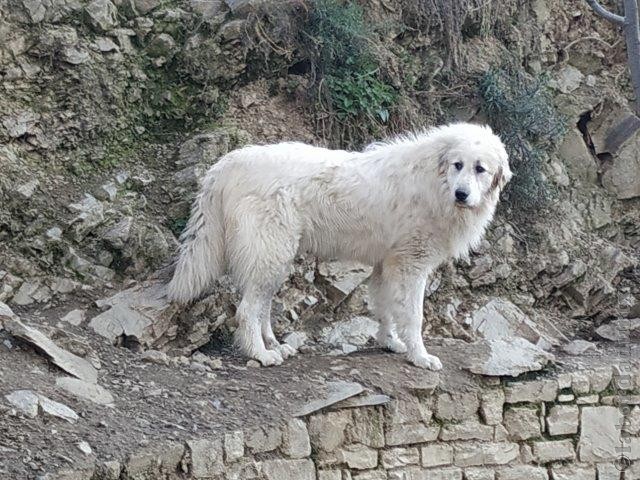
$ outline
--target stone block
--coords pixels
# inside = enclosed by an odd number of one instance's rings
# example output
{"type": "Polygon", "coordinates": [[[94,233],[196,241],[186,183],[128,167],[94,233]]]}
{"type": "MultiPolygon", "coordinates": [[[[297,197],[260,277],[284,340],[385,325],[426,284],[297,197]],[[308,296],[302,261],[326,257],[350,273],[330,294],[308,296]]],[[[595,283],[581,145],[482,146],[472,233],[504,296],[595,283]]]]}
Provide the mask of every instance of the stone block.
{"type": "Polygon", "coordinates": [[[631,460],[635,461],[640,460],[640,438],[636,437],[623,437],[624,441],[625,455],[631,460]]]}
{"type": "Polygon", "coordinates": [[[225,461],[228,463],[234,462],[244,456],[244,435],[242,431],[236,431],[229,433],[224,434],[224,449],[225,461]]]}
{"type": "MultiPolygon", "coordinates": [[[[265,480],[261,473],[262,464],[251,458],[244,457],[226,466],[224,474],[224,480],[265,480]]],[[[222,478],[218,475],[213,477],[216,479],[222,478]]]]}
{"type": "Polygon", "coordinates": [[[548,474],[545,468],[527,465],[519,465],[517,466],[512,466],[500,468],[496,472],[496,480],[549,480],[548,474]]]}
{"type": "Polygon", "coordinates": [[[426,470],[420,467],[406,467],[394,470],[388,472],[388,480],[462,480],[462,470],[455,467],[441,468],[430,470],[426,470]]]}
{"type": "Polygon", "coordinates": [[[585,371],[572,372],[572,390],[578,395],[583,395],[588,394],[591,390],[591,386],[589,373],[585,371]]]}
{"type": "Polygon", "coordinates": [[[483,420],[487,425],[496,425],[502,423],[503,408],[505,397],[504,391],[501,389],[493,389],[491,390],[483,391],[481,395],[480,413],[483,420]]]}
{"type": "Polygon", "coordinates": [[[507,441],[509,436],[509,434],[505,427],[501,424],[494,426],[494,441],[498,442],[507,441]]]}
{"type": "Polygon", "coordinates": [[[437,394],[435,408],[435,414],[436,418],[446,421],[459,421],[468,420],[476,416],[480,403],[476,392],[448,393],[437,394]]]}
{"type": "Polygon", "coordinates": [[[363,408],[355,409],[352,414],[353,424],[347,430],[347,437],[350,443],[361,443],[376,448],[380,448],[385,445],[384,424],[384,419],[381,408],[372,407],[368,408],[363,408]]]}
{"type": "Polygon", "coordinates": [[[518,458],[520,449],[518,443],[502,442],[489,442],[477,443],[464,443],[454,444],[454,465],[464,467],[490,465],[504,465],[518,458]]]}
{"type": "Polygon", "coordinates": [[[453,463],[453,446],[446,444],[431,444],[433,445],[428,445],[421,448],[422,467],[434,467],[438,466],[449,465],[453,463]]]}
{"type": "Polygon", "coordinates": [[[412,465],[418,465],[420,462],[420,456],[417,448],[409,448],[398,447],[381,451],[381,461],[383,468],[388,469],[412,465]]]}
{"type": "Polygon", "coordinates": [[[600,399],[598,394],[592,394],[588,395],[585,395],[581,396],[576,399],[576,403],[579,405],[594,405],[599,403],[600,399]]]}
{"type": "Polygon", "coordinates": [[[387,428],[386,435],[386,442],[388,446],[395,446],[429,442],[434,441],[437,439],[440,432],[440,426],[427,426],[421,423],[416,423],[414,424],[392,425],[387,428]]]}
{"type": "Polygon", "coordinates": [[[282,448],[282,452],[288,457],[294,459],[299,459],[307,457],[311,454],[311,448],[309,436],[305,422],[296,418],[288,421],[284,430],[282,448]]]}
{"type": "Polygon", "coordinates": [[[571,373],[566,372],[564,373],[560,373],[557,375],[558,387],[560,389],[564,389],[571,388],[571,384],[572,380],[571,377],[571,373]]]}
{"type": "Polygon", "coordinates": [[[342,480],[342,474],[341,470],[337,469],[335,470],[318,470],[317,475],[317,480],[342,480]]]}
{"type": "Polygon", "coordinates": [[[351,469],[360,470],[364,470],[377,467],[378,463],[378,451],[364,445],[358,444],[354,444],[345,446],[337,450],[323,454],[318,456],[318,465],[323,468],[327,466],[341,465],[342,464],[346,465],[351,469]]]}
{"type": "Polygon", "coordinates": [[[191,458],[191,475],[197,479],[201,479],[211,478],[224,472],[223,453],[223,446],[221,440],[191,440],[186,442],[191,458]]]}
{"type": "Polygon", "coordinates": [[[611,382],[613,373],[612,369],[609,365],[604,367],[599,367],[589,372],[590,387],[591,391],[595,393],[599,393],[607,389],[607,388],[611,382]]]}
{"type": "Polygon", "coordinates": [[[551,471],[553,480],[596,480],[596,468],[593,466],[586,466],[565,465],[561,466],[553,466],[551,471]]]}
{"type": "Polygon", "coordinates": [[[245,433],[245,444],[251,453],[262,453],[276,450],[282,443],[282,432],[279,426],[264,426],[260,427],[254,428],[245,433]]]}
{"type": "Polygon", "coordinates": [[[621,444],[621,433],[623,422],[623,416],[619,409],[615,407],[603,406],[595,407],[583,407],[581,410],[581,423],[580,436],[578,446],[579,459],[584,462],[594,463],[611,460],[615,460],[619,455],[618,450],[621,444]]]}
{"type": "Polygon", "coordinates": [[[627,434],[632,435],[640,435],[640,407],[636,406],[628,413],[625,419],[624,426],[624,430],[627,434]]]}
{"type": "Polygon", "coordinates": [[[532,447],[530,445],[526,444],[521,444],[520,447],[520,462],[524,464],[529,464],[533,463],[534,459],[532,447]]]}
{"type": "Polygon", "coordinates": [[[340,410],[342,411],[324,413],[311,416],[309,420],[308,428],[311,444],[314,449],[321,451],[330,452],[334,450],[344,443],[345,439],[345,431],[347,427],[351,422],[351,411],[347,410],[340,410]]]}
{"type": "Polygon", "coordinates": [[[386,420],[389,425],[412,424],[431,421],[432,412],[422,404],[415,398],[411,398],[410,400],[395,400],[388,405],[386,412],[386,420]]]}
{"type": "Polygon", "coordinates": [[[572,394],[559,394],[558,397],[557,401],[561,403],[565,403],[572,402],[575,400],[575,396],[572,394]]]}
{"type": "Polygon", "coordinates": [[[624,480],[640,480],[640,462],[632,462],[631,466],[626,470],[625,471],[624,476],[624,480]]]}
{"type": "Polygon", "coordinates": [[[558,392],[558,382],[554,379],[543,379],[539,380],[513,383],[505,386],[505,403],[512,403],[530,402],[534,403],[545,402],[550,402],[555,400],[558,392]]]}
{"type": "Polygon", "coordinates": [[[122,467],[119,461],[106,461],[101,463],[97,465],[96,473],[97,477],[103,480],[119,480],[121,475],[122,467]]]}
{"type": "Polygon", "coordinates": [[[461,440],[480,440],[489,441],[493,439],[494,427],[487,425],[483,425],[475,421],[456,424],[449,424],[443,425],[440,434],[440,439],[444,441],[461,440]]]}
{"type": "Polygon", "coordinates": [[[572,440],[568,439],[566,440],[546,441],[534,442],[533,447],[533,453],[537,463],[544,464],[556,461],[575,460],[575,453],[572,440]]]}
{"type": "Polygon", "coordinates": [[[464,470],[464,476],[465,480],[495,480],[495,470],[488,468],[477,467],[479,468],[468,468],[464,470]]]}
{"type": "Polygon", "coordinates": [[[384,470],[369,470],[371,471],[357,472],[352,475],[353,480],[388,480],[387,472],[384,470]]]}
{"type": "Polygon", "coordinates": [[[618,466],[613,463],[599,463],[596,467],[598,480],[620,480],[621,476],[621,472],[618,466]]]}
{"type": "MultiPolygon", "coordinates": [[[[141,478],[152,477],[160,475],[160,472],[174,472],[178,467],[181,462],[185,452],[185,448],[183,444],[178,442],[161,442],[159,443],[150,445],[129,456],[124,466],[125,476],[134,480],[141,478]]],[[[222,461],[220,451],[220,462],[222,461]]]]}
{"type": "Polygon", "coordinates": [[[269,460],[262,462],[262,472],[266,480],[316,480],[316,471],[313,461],[309,459],[287,460],[278,459],[276,460],[269,460]]]}
{"type": "Polygon", "coordinates": [[[574,434],[578,432],[579,422],[579,408],[574,405],[555,405],[550,410],[546,418],[548,433],[553,436],[558,435],[563,435],[574,434]]]}
{"type": "Polygon", "coordinates": [[[506,410],[504,417],[504,425],[509,433],[509,437],[513,440],[526,440],[532,438],[536,438],[541,436],[541,430],[539,417],[537,411],[533,409],[524,407],[512,407],[506,410]]]}

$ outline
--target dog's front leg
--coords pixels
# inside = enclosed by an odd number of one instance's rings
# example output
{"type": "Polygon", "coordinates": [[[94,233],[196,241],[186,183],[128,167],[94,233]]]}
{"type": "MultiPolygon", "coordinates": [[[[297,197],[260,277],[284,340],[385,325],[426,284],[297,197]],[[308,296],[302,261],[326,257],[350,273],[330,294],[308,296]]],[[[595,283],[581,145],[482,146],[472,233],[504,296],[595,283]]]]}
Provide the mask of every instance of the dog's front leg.
{"type": "Polygon", "coordinates": [[[428,354],[422,338],[422,333],[424,292],[426,284],[426,274],[413,272],[409,273],[398,272],[400,275],[398,279],[394,310],[398,313],[394,315],[397,325],[397,329],[400,336],[407,348],[407,357],[409,362],[419,367],[434,370],[440,370],[442,365],[438,357],[428,354]]]}
{"type": "Polygon", "coordinates": [[[383,348],[399,354],[406,353],[407,349],[404,343],[398,338],[395,325],[393,319],[393,289],[387,285],[382,264],[378,264],[374,268],[371,278],[369,280],[369,289],[371,308],[375,318],[379,322],[379,327],[376,338],[379,345],[383,348]]]}

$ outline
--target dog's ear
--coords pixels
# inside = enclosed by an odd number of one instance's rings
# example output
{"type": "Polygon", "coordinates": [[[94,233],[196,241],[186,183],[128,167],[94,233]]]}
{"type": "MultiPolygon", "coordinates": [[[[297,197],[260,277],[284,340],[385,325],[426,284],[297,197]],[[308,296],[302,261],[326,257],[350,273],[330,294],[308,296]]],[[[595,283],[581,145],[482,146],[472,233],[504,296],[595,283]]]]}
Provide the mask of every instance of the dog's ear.
{"type": "Polygon", "coordinates": [[[438,157],[437,168],[438,174],[443,177],[447,176],[446,175],[449,163],[448,156],[448,150],[444,150],[444,151],[440,153],[438,157]]]}
{"type": "Polygon", "coordinates": [[[449,166],[450,160],[451,142],[442,141],[435,154],[437,157],[437,171],[440,176],[445,177],[449,166]]]}
{"type": "Polygon", "coordinates": [[[502,190],[510,180],[512,177],[512,173],[508,166],[504,167],[500,166],[494,176],[491,187],[491,191],[498,189],[498,191],[502,191],[502,190]]]}

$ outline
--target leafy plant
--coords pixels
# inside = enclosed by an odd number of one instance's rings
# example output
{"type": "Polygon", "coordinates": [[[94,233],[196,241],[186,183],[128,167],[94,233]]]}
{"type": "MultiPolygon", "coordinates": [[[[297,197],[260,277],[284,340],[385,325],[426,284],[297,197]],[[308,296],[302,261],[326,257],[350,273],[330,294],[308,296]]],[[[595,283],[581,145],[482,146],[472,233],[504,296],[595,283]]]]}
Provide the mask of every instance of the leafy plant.
{"type": "Polygon", "coordinates": [[[551,197],[550,190],[542,172],[546,155],[564,135],[566,128],[566,121],[557,111],[547,88],[547,79],[543,76],[533,78],[521,69],[512,65],[507,65],[501,68],[492,68],[482,78],[479,85],[480,94],[483,100],[483,109],[493,127],[500,135],[508,151],[512,168],[515,174],[507,189],[507,197],[511,204],[518,209],[528,210],[544,206],[551,197]]]}
{"type": "Polygon", "coordinates": [[[328,76],[326,80],[332,96],[333,105],[339,118],[343,120],[360,115],[364,115],[371,119],[385,123],[389,120],[389,111],[387,107],[395,101],[395,91],[389,86],[381,82],[372,75],[346,75],[341,77],[328,76]]]}
{"type": "Polygon", "coordinates": [[[392,108],[397,100],[397,91],[382,78],[373,45],[374,28],[365,21],[361,7],[355,3],[344,4],[337,0],[318,0],[302,30],[303,42],[307,47],[319,91],[317,107],[319,117],[324,121],[328,120],[330,127],[344,143],[351,143],[377,131],[379,127],[389,122],[392,108]]]}

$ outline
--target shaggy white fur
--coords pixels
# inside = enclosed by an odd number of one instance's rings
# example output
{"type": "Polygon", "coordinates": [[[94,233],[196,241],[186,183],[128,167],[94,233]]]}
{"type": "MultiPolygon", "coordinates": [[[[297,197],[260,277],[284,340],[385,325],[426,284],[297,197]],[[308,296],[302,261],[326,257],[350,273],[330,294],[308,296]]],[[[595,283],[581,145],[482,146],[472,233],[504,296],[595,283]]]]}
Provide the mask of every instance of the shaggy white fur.
{"type": "Polygon", "coordinates": [[[427,276],[446,259],[463,257],[479,242],[493,216],[501,190],[511,177],[505,149],[501,141],[488,127],[464,123],[457,123],[397,138],[389,142],[373,144],[362,152],[331,150],[298,143],[252,146],[230,152],[208,171],[184,233],[175,272],[168,288],[170,300],[187,302],[201,295],[215,279],[228,272],[240,288],[243,296],[237,311],[236,343],[244,353],[266,365],[278,364],[295,352],[291,347],[279,344],[272,331],[270,317],[271,299],[288,276],[294,258],[298,253],[307,252],[326,259],[354,260],[375,266],[370,282],[374,313],[380,324],[378,340],[382,346],[396,352],[406,352],[409,361],[418,366],[436,370],[442,368],[439,359],[427,353],[422,338],[423,300],[427,276]]]}

